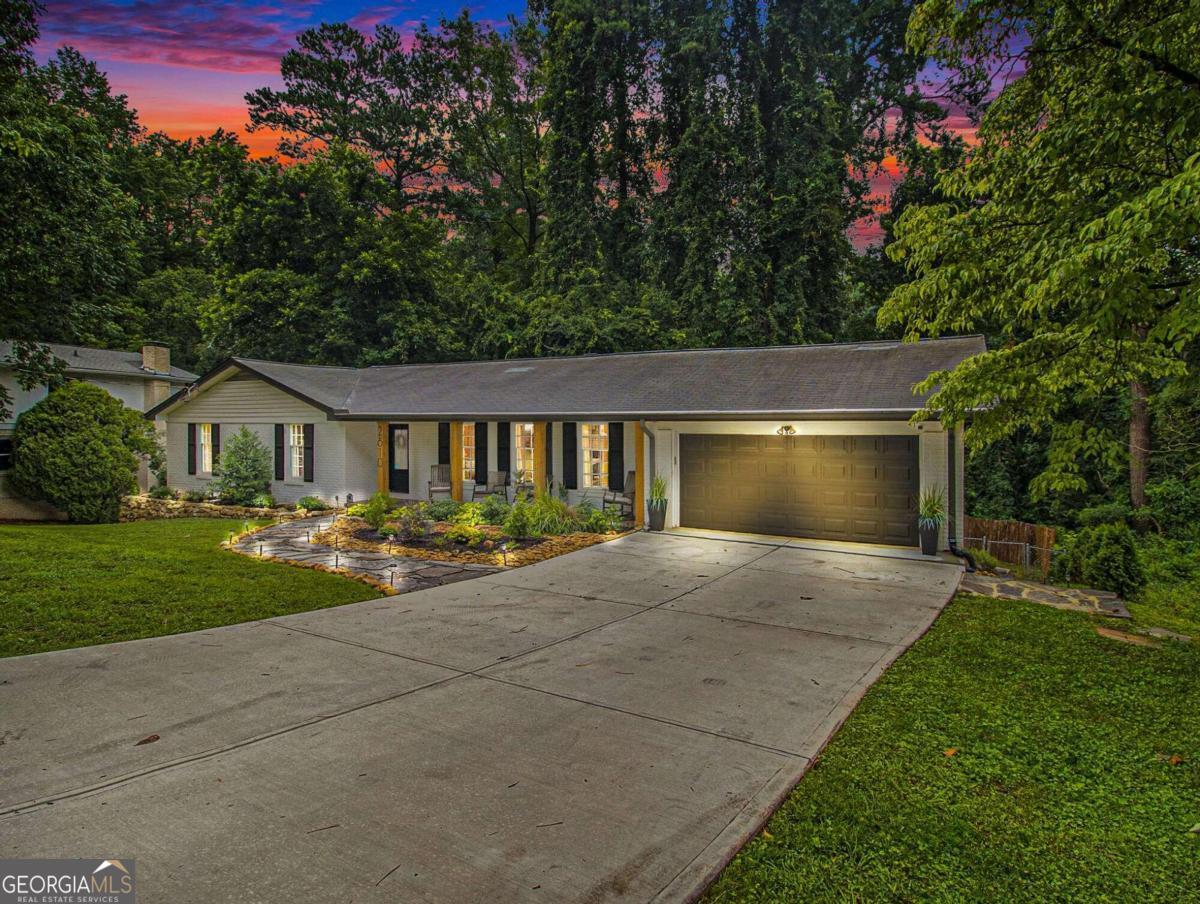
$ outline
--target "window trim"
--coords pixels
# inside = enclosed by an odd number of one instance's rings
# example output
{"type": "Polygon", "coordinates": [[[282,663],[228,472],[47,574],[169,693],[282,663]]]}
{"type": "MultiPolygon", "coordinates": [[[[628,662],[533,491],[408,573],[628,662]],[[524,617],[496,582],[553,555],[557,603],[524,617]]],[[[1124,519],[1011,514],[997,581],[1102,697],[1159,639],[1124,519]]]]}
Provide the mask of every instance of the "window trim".
{"type": "Polygon", "coordinates": [[[514,422],[514,429],[513,434],[515,483],[532,483],[535,475],[536,455],[536,437],[534,422],[514,422]],[[528,454],[528,468],[522,466],[523,454],[528,454]],[[528,436],[528,442],[527,447],[522,441],[528,436]]]}
{"type": "Polygon", "coordinates": [[[477,472],[476,464],[477,450],[475,431],[475,422],[462,422],[462,478],[464,486],[470,486],[475,485],[477,472]]]}
{"type": "Polygon", "coordinates": [[[213,474],[213,466],[212,423],[197,423],[196,450],[196,476],[202,478],[211,478],[213,474]]]}
{"type": "Polygon", "coordinates": [[[611,439],[608,422],[580,422],[578,435],[579,475],[580,490],[608,489],[609,481],[609,456],[611,445],[611,439]],[[597,482],[593,482],[591,463],[588,456],[599,452],[600,475],[597,482]],[[602,448],[593,447],[591,440],[595,438],[603,438],[602,448]],[[594,433],[589,434],[589,428],[597,428],[594,433]]]}
{"type": "Polygon", "coordinates": [[[305,425],[301,423],[288,423],[287,428],[287,466],[285,470],[285,483],[304,483],[304,457],[305,453],[304,432],[305,425]]]}

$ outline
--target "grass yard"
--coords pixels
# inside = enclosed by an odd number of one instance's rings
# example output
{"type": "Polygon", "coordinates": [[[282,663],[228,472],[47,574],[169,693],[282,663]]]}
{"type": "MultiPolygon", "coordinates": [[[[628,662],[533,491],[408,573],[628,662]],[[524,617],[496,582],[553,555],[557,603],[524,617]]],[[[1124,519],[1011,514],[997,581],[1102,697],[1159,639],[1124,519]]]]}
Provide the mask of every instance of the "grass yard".
{"type": "Polygon", "coordinates": [[[0,525],[0,656],[9,656],[184,632],[353,602],[381,595],[365,584],[335,575],[273,563],[263,563],[220,549],[219,544],[240,522],[212,519],[179,519],[103,525],[0,525]]]}
{"type": "Polygon", "coordinates": [[[1179,901],[1200,899],[1200,644],[1166,643],[1151,649],[1099,637],[1089,617],[1038,606],[963,595],[953,601],[930,632],[883,676],[762,833],[748,844],[710,890],[708,901],[1179,901]]]}

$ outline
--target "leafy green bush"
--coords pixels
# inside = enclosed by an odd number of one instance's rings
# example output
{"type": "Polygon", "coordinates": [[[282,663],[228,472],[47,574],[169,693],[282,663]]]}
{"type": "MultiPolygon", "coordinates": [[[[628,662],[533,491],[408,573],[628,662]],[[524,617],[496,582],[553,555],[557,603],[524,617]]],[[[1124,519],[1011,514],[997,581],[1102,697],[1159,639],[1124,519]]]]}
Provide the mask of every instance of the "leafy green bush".
{"type": "Polygon", "coordinates": [[[242,426],[237,432],[223,442],[218,462],[214,463],[215,477],[212,484],[213,491],[224,504],[251,505],[258,494],[269,493],[273,472],[273,460],[272,453],[257,435],[249,430],[246,426],[242,426]]]}
{"type": "Polygon", "coordinates": [[[9,482],[19,495],[36,500],[43,500],[65,511],[71,521],[85,523],[117,522],[121,497],[135,491],[140,456],[148,456],[152,471],[162,462],[153,424],[94,384],[72,381],[55,390],[18,418],[13,438],[16,455],[9,482]]]}
{"type": "Polygon", "coordinates": [[[456,524],[475,526],[484,523],[482,515],[483,503],[469,502],[462,504],[456,512],[451,516],[449,520],[456,524]]]}
{"type": "Polygon", "coordinates": [[[300,498],[296,503],[297,507],[309,511],[323,511],[327,510],[331,507],[318,497],[311,495],[307,495],[300,498]]]}
{"type": "Polygon", "coordinates": [[[183,497],[184,501],[195,503],[203,503],[209,501],[209,493],[204,490],[194,489],[183,492],[183,497]]]}
{"type": "Polygon", "coordinates": [[[177,492],[170,487],[165,485],[156,485],[149,490],[148,494],[152,499],[163,500],[174,500],[177,492]]]}
{"type": "Polygon", "coordinates": [[[511,506],[503,524],[503,530],[506,535],[515,539],[524,539],[536,536],[532,512],[530,503],[524,500],[519,500],[511,506]]]}
{"type": "Polygon", "coordinates": [[[510,507],[506,500],[498,495],[489,495],[480,505],[480,516],[483,522],[492,525],[502,525],[508,514],[510,507]]]}
{"type": "Polygon", "coordinates": [[[255,495],[251,501],[251,506],[262,508],[271,508],[275,506],[275,501],[272,495],[268,492],[263,492],[255,495]]]}
{"type": "Polygon", "coordinates": [[[396,537],[398,533],[397,528],[389,525],[385,525],[378,529],[379,536],[385,539],[392,539],[396,537]]]}
{"type": "Polygon", "coordinates": [[[428,503],[428,516],[430,520],[442,522],[451,521],[462,505],[462,503],[452,499],[443,499],[434,501],[428,503]]]}
{"type": "Polygon", "coordinates": [[[1052,563],[1051,580],[1061,583],[1078,582],[1093,588],[1112,591],[1127,599],[1136,595],[1145,585],[1146,578],[1139,554],[1134,532],[1125,523],[1115,524],[1109,523],[1084,528],[1073,535],[1067,534],[1061,540],[1052,563]]]}
{"type": "Polygon", "coordinates": [[[400,508],[395,514],[395,520],[399,533],[404,538],[409,539],[426,536],[426,529],[425,522],[430,520],[427,503],[417,503],[400,508]]]}
{"type": "Polygon", "coordinates": [[[1200,477],[1185,481],[1175,477],[1168,477],[1149,482],[1146,487],[1146,494],[1151,516],[1156,524],[1169,536],[1180,538],[1200,538],[1200,477]]]}
{"type": "Polygon", "coordinates": [[[482,542],[487,537],[479,528],[466,524],[457,524],[452,524],[442,535],[447,541],[464,545],[475,546],[482,542]]]}
{"type": "Polygon", "coordinates": [[[363,518],[371,527],[377,531],[381,529],[392,514],[394,507],[393,501],[388,493],[384,491],[379,491],[366,503],[359,517],[363,518]]]}
{"type": "Polygon", "coordinates": [[[346,507],[346,515],[351,517],[362,518],[367,508],[367,503],[356,503],[346,507]]]}
{"type": "Polygon", "coordinates": [[[1126,504],[1119,502],[1109,502],[1079,510],[1077,518],[1081,527],[1094,527],[1099,525],[1127,523],[1131,514],[1130,507],[1126,504]]]}

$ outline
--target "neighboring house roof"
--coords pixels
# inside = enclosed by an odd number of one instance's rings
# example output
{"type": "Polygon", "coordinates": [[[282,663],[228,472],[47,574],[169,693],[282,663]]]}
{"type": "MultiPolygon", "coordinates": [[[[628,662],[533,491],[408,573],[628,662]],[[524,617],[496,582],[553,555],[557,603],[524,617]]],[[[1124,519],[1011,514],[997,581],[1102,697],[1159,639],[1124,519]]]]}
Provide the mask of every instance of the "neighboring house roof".
{"type": "MultiPolygon", "coordinates": [[[[169,373],[148,370],[142,367],[142,353],[101,349],[53,343],[38,343],[47,346],[53,355],[65,363],[67,373],[83,376],[107,376],[156,380],[167,380],[178,384],[192,383],[199,379],[198,375],[178,367],[171,367],[169,373]]],[[[0,340],[0,367],[10,363],[12,342],[0,340]]]]}
{"type": "MultiPolygon", "coordinates": [[[[912,394],[914,384],[987,349],[983,336],[966,336],[916,342],[884,341],[819,345],[663,351],[434,364],[388,365],[360,369],[301,365],[232,358],[208,373],[191,392],[199,391],[233,367],[256,376],[340,419],[571,419],[589,417],[671,419],[770,416],[848,417],[863,416],[906,418],[921,408],[925,397],[912,394]]],[[[152,418],[185,399],[179,392],[146,413],[152,418]]]]}

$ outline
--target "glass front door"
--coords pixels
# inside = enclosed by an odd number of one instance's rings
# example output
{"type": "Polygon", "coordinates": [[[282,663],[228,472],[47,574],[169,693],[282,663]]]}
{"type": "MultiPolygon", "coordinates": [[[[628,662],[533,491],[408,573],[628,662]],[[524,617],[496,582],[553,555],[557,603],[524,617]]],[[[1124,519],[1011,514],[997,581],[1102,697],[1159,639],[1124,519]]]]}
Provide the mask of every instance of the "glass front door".
{"type": "Polygon", "coordinates": [[[390,492],[408,494],[410,485],[409,478],[409,429],[407,424],[389,424],[389,488],[390,492]]]}

